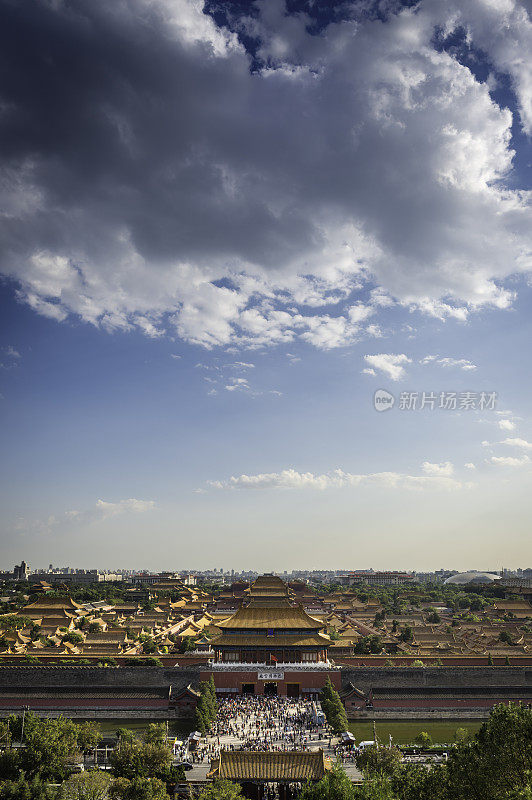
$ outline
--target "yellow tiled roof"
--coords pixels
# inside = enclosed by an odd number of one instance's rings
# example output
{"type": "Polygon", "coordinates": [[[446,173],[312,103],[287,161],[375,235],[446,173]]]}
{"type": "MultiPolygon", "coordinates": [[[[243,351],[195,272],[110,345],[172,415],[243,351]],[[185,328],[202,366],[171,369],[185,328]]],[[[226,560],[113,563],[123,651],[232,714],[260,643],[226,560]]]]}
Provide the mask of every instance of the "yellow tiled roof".
{"type": "Polygon", "coordinates": [[[239,781],[274,781],[305,782],[309,780],[317,781],[324,777],[325,773],[332,768],[330,760],[325,758],[322,749],[314,752],[303,751],[281,752],[229,751],[222,750],[219,759],[211,763],[211,770],[206,777],[239,781]]]}
{"type": "Polygon", "coordinates": [[[301,606],[271,607],[261,607],[250,606],[242,607],[231,617],[224,621],[216,621],[216,625],[223,629],[298,629],[319,630],[324,627],[324,623],[307,614],[301,606]]]}

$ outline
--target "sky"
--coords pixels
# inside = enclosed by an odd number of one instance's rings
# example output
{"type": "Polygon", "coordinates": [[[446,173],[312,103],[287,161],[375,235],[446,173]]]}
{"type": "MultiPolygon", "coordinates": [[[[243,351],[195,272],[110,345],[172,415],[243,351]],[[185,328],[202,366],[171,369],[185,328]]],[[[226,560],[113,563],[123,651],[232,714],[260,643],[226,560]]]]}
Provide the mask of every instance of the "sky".
{"type": "Polygon", "coordinates": [[[388,0],[115,0],[0,0],[3,22],[0,28],[0,416],[0,570],[26,559],[31,567],[162,569],[499,569],[531,566],[532,382],[532,217],[531,213],[532,47],[531,3],[520,0],[421,0],[417,3],[388,0]]]}

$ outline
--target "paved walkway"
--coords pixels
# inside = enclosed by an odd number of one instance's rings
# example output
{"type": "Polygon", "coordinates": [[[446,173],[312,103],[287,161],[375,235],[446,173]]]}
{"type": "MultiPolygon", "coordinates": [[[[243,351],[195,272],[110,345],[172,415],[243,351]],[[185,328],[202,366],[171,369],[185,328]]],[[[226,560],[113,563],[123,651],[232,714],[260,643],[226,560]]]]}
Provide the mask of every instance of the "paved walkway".
{"type": "MultiPolygon", "coordinates": [[[[213,727],[213,735],[206,737],[199,745],[198,754],[202,761],[193,765],[193,770],[186,772],[188,781],[205,780],[210,767],[211,760],[217,757],[220,749],[236,750],[245,749],[260,751],[315,750],[322,748],[326,755],[335,761],[338,741],[326,726],[318,726],[313,722],[312,703],[308,701],[282,698],[265,698],[261,696],[243,697],[219,700],[217,719],[213,727]]],[[[353,761],[349,760],[342,764],[351,780],[361,780],[362,776],[353,761]]]]}

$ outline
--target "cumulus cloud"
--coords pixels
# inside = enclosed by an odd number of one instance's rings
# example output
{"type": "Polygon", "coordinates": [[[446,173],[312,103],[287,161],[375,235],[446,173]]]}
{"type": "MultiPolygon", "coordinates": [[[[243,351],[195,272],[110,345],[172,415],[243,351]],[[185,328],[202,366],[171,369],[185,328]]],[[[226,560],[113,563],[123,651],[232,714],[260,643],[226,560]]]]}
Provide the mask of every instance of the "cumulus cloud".
{"type": "Polygon", "coordinates": [[[433,364],[448,368],[453,367],[461,369],[465,371],[472,371],[477,369],[477,366],[467,359],[459,359],[447,357],[442,357],[435,355],[428,355],[419,361],[422,365],[433,364]]]}
{"type": "Polygon", "coordinates": [[[500,443],[505,445],[512,446],[524,449],[532,449],[532,443],[528,442],[528,441],[521,438],[506,438],[500,443]]]}
{"type": "Polygon", "coordinates": [[[383,373],[392,380],[398,381],[405,377],[406,373],[403,365],[410,363],[412,360],[404,354],[382,354],[365,355],[364,359],[369,366],[370,371],[366,374],[375,374],[375,369],[383,373]]]}
{"type": "Polygon", "coordinates": [[[394,488],[414,490],[431,489],[459,489],[465,487],[469,488],[472,484],[463,484],[447,475],[423,476],[415,476],[394,472],[385,472],[365,474],[354,474],[338,469],[328,473],[316,474],[309,472],[302,473],[292,469],[286,469],[279,472],[234,476],[225,481],[209,481],[208,485],[216,489],[230,489],[234,490],[253,489],[259,490],[270,489],[311,489],[320,490],[350,488],[362,486],[376,486],[384,488],[394,488]]]}
{"type": "Polygon", "coordinates": [[[530,461],[529,456],[525,454],[521,457],[516,457],[492,456],[489,460],[491,464],[502,466],[517,467],[526,466],[530,461]]]}
{"type": "Polygon", "coordinates": [[[451,477],[454,472],[454,468],[452,463],[448,461],[441,463],[433,463],[426,461],[422,463],[422,468],[425,474],[432,476],[451,477]]]}
{"type": "Polygon", "coordinates": [[[255,62],[234,34],[218,27],[197,0],[124,0],[120,3],[52,2],[1,0],[0,69],[3,212],[0,222],[3,250],[0,269],[17,283],[19,297],[39,313],[61,322],[71,314],[108,330],[138,328],[151,338],[167,332],[207,348],[241,343],[257,347],[301,339],[323,350],[346,345],[372,333],[363,329],[370,315],[399,303],[441,319],[463,320],[482,305],[505,309],[513,301],[504,279],[530,268],[532,226],[527,195],[512,188],[511,112],[491,99],[489,82],[482,83],[450,52],[435,47],[435,34],[467,30],[468,39],[512,82],[524,130],[531,128],[530,21],[522,2],[428,0],[414,9],[390,10],[385,20],[352,16],[313,36],[306,14],[287,14],[284,1],[259,2],[239,26],[260,45],[255,62]],[[366,304],[356,292],[377,287],[366,304]]]}
{"type": "Polygon", "coordinates": [[[471,462],[468,462],[464,464],[464,467],[470,470],[474,470],[476,469],[476,465],[475,464],[471,462]]]}
{"type": "Polygon", "coordinates": [[[509,431],[510,431],[514,430],[516,426],[514,422],[512,420],[506,419],[502,419],[498,421],[499,428],[502,430],[509,431]]]}

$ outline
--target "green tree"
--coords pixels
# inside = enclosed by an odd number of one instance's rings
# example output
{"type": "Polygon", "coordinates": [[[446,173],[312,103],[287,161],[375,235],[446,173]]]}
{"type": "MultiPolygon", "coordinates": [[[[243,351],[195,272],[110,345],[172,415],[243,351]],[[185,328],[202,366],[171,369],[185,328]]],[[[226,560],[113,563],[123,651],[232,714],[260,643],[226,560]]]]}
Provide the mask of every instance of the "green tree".
{"type": "Polygon", "coordinates": [[[70,720],[62,718],[56,719],[39,719],[31,713],[25,716],[24,735],[25,746],[20,755],[21,767],[30,778],[35,777],[52,781],[60,781],[66,777],[68,772],[67,765],[81,759],[78,744],[78,726],[70,720]]]}
{"type": "Polygon", "coordinates": [[[451,751],[447,767],[449,778],[449,795],[452,800],[463,797],[472,800],[506,800],[511,793],[523,790],[528,784],[530,772],[532,768],[532,712],[518,705],[510,704],[496,706],[491,713],[489,719],[481,728],[475,736],[460,744],[451,751]]]}
{"type": "Polygon", "coordinates": [[[299,797],[299,800],[355,800],[356,795],[355,790],[351,781],[343,769],[336,765],[331,772],[326,774],[321,780],[313,784],[309,783],[304,787],[299,797]]]}
{"type": "Polygon", "coordinates": [[[352,651],[357,654],[377,654],[381,652],[383,645],[381,637],[375,634],[368,636],[362,637],[358,639],[352,651]]]}
{"type": "Polygon", "coordinates": [[[511,636],[508,631],[502,630],[499,635],[499,639],[500,641],[509,645],[512,646],[514,645],[514,642],[511,636]]]}
{"type": "Polygon", "coordinates": [[[16,780],[7,780],[0,783],[0,800],[59,800],[59,789],[56,787],[51,787],[37,777],[29,781],[22,775],[16,780]]]}
{"type": "Polygon", "coordinates": [[[111,777],[107,774],[98,770],[91,770],[91,771],[73,775],[68,778],[62,785],[61,800],[107,800],[109,797],[109,789],[111,781],[111,777]]]}
{"type": "Polygon", "coordinates": [[[130,728],[122,727],[116,728],[116,736],[119,741],[119,746],[124,742],[130,742],[135,739],[135,735],[130,728]]]}
{"type": "Polygon", "coordinates": [[[399,639],[404,642],[408,642],[412,640],[413,638],[413,631],[411,626],[407,625],[402,629],[399,639]]]}
{"type": "Polygon", "coordinates": [[[378,775],[384,775],[389,777],[397,773],[401,760],[401,753],[396,747],[388,748],[373,746],[368,746],[361,751],[356,757],[356,764],[358,768],[366,774],[373,776],[378,775]]]}
{"type": "Polygon", "coordinates": [[[397,773],[391,779],[392,786],[396,796],[402,800],[447,800],[447,776],[445,766],[437,765],[428,769],[424,766],[415,764],[406,764],[401,766],[397,773]]]}
{"type": "Polygon", "coordinates": [[[209,692],[210,692],[212,700],[213,716],[213,722],[216,718],[217,710],[216,690],[213,673],[211,673],[208,683],[209,692]]]}
{"type": "Polygon", "coordinates": [[[143,737],[145,742],[149,744],[160,745],[165,744],[166,740],[166,729],[164,724],[149,724],[145,732],[143,737]]]}
{"type": "Polygon", "coordinates": [[[144,742],[134,736],[132,739],[121,740],[119,745],[113,752],[110,758],[113,774],[117,777],[121,777],[132,780],[138,777],[149,778],[156,777],[163,780],[170,779],[172,775],[172,756],[170,748],[165,744],[144,742]]]}
{"type": "Polygon", "coordinates": [[[80,750],[85,751],[94,749],[97,746],[101,739],[101,735],[100,726],[95,721],[87,721],[77,725],[78,731],[77,739],[80,750]]]}
{"type": "Polygon", "coordinates": [[[82,644],[84,641],[84,637],[80,634],[73,632],[67,632],[62,638],[63,643],[68,642],[74,644],[82,644]]]}
{"type": "Polygon", "coordinates": [[[421,731],[415,738],[415,743],[423,747],[432,747],[432,739],[429,733],[425,731],[421,731]]]}
{"type": "Polygon", "coordinates": [[[242,794],[240,785],[227,780],[217,780],[203,790],[199,796],[199,800],[244,800],[242,794]]]}
{"type": "Polygon", "coordinates": [[[374,775],[365,780],[363,784],[355,789],[355,797],[358,800],[397,800],[397,796],[394,794],[391,782],[385,775],[374,775]]]}
{"type": "Polygon", "coordinates": [[[137,777],[130,780],[123,778],[119,778],[112,782],[109,794],[110,800],[169,800],[169,796],[166,790],[166,786],[164,782],[157,778],[137,777]]]}
{"type": "Polygon", "coordinates": [[[468,729],[464,728],[459,728],[455,732],[454,737],[455,743],[462,743],[466,741],[469,737],[469,733],[468,729]]]}
{"type": "Polygon", "coordinates": [[[15,780],[19,775],[21,770],[20,753],[14,750],[5,749],[7,750],[0,751],[0,775],[2,780],[15,780]]]}

